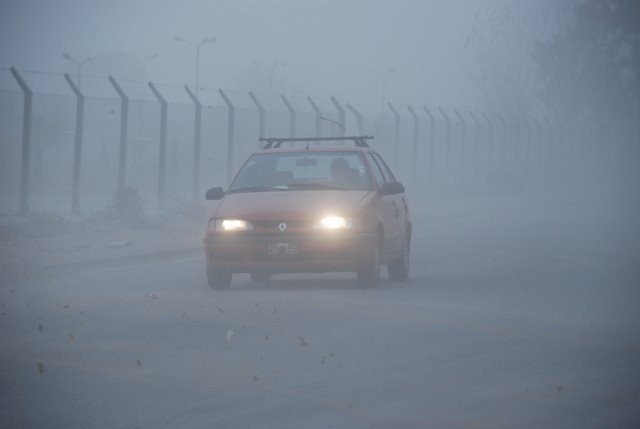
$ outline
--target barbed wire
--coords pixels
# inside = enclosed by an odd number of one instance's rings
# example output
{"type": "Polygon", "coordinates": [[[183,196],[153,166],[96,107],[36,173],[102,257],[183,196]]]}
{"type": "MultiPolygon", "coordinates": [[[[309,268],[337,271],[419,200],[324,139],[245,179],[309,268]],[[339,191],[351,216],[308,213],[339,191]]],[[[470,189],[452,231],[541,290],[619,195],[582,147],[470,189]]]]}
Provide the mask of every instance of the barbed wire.
{"type": "MultiPolygon", "coordinates": [[[[255,96],[264,99],[268,99],[273,96],[273,100],[279,100],[281,95],[284,95],[287,99],[296,100],[295,104],[299,109],[303,106],[308,107],[308,98],[318,101],[322,104],[326,103],[331,97],[324,95],[310,95],[277,93],[269,94],[252,91],[255,96]]],[[[156,86],[165,88],[184,89],[185,84],[181,84],[164,82],[142,81],[138,79],[125,78],[111,75],[82,74],[82,78],[86,79],[101,80],[108,80],[110,76],[119,82],[137,85],[144,85],[149,82],[153,82],[156,86]]],[[[18,72],[28,74],[34,75],[55,76],[62,77],[69,73],[56,72],[30,69],[15,68],[18,72]]],[[[221,89],[222,91],[231,95],[235,95],[248,96],[249,90],[234,88],[221,89]]],[[[221,88],[215,88],[200,86],[200,91],[217,93],[221,88]]],[[[411,104],[405,103],[397,103],[392,103],[399,108],[404,108],[411,104]]],[[[11,71],[12,67],[1,66],[0,71],[11,71]]],[[[203,104],[203,107],[213,108],[217,106],[210,104],[203,104]]],[[[1,90],[16,91],[14,89],[0,88],[1,90]]],[[[446,110],[452,111],[452,108],[444,106],[446,110]]],[[[105,98],[101,96],[94,96],[98,98],[105,98]]],[[[74,75],[75,73],[69,74],[74,75]]]]}
{"type": "MultiPolygon", "coordinates": [[[[116,76],[112,77],[117,81],[132,84],[141,85],[145,85],[151,82],[158,87],[173,88],[178,88],[183,89],[187,84],[167,83],[169,82],[142,81],[138,79],[125,78],[116,76]]],[[[329,99],[329,96],[319,95],[284,94],[279,92],[273,94],[273,99],[280,99],[281,94],[290,99],[305,99],[309,97],[320,100],[329,99]]],[[[260,98],[269,98],[270,94],[243,89],[229,88],[221,90],[226,93],[246,96],[250,91],[256,96],[260,98]]],[[[74,73],[67,73],[15,68],[18,72],[28,74],[38,75],[63,76],[67,74],[74,76],[74,73]]],[[[104,80],[108,80],[111,75],[82,74],[82,79],[104,80]]],[[[219,88],[200,86],[200,91],[211,92],[218,92],[219,88]]],[[[0,70],[5,71],[10,71],[13,67],[1,66],[0,70]]]]}
{"type": "MultiPolygon", "coordinates": [[[[65,76],[64,75],[64,73],[35,70],[25,69],[16,69],[17,71],[28,74],[45,75],[65,76]]],[[[13,67],[0,67],[0,70],[10,71],[13,67]]]]}

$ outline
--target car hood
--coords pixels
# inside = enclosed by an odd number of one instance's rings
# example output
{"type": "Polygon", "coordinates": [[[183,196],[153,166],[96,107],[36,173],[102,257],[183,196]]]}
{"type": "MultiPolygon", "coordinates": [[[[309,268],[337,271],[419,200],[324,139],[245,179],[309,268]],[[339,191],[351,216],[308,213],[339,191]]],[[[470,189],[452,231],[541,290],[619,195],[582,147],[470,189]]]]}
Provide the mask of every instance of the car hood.
{"type": "Polygon", "coordinates": [[[308,219],[327,214],[350,216],[354,215],[359,205],[370,198],[374,192],[365,190],[290,190],[286,191],[277,191],[250,193],[234,193],[225,195],[214,213],[215,218],[237,218],[249,221],[277,219],[308,219]]]}

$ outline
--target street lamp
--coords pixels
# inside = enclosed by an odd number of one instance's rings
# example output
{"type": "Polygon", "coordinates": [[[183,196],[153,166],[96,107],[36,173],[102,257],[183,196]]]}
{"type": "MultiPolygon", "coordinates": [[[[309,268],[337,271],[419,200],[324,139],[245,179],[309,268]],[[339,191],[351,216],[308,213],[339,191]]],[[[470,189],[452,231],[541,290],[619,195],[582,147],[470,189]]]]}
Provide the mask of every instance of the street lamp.
{"type": "Polygon", "coordinates": [[[62,55],[63,59],[73,62],[77,66],[77,70],[78,88],[82,89],[81,88],[81,85],[82,67],[87,63],[92,61],[96,59],[95,55],[94,57],[89,57],[81,61],[80,61],[76,59],[68,53],[64,52],[62,55]]]}
{"type": "MultiPolygon", "coordinates": [[[[269,66],[269,114],[272,115],[273,109],[273,87],[275,71],[276,68],[281,68],[286,66],[286,62],[275,62],[269,66]]],[[[259,67],[261,66],[261,62],[253,62],[253,66],[259,67]]]]}
{"type": "Polygon", "coordinates": [[[275,62],[271,65],[270,69],[270,73],[269,92],[270,111],[272,112],[273,108],[273,85],[275,69],[279,67],[283,67],[286,66],[286,63],[280,62],[275,62]]]}
{"type": "Polygon", "coordinates": [[[384,70],[383,69],[382,90],[382,110],[384,113],[384,110],[386,102],[386,84],[388,75],[396,71],[396,67],[392,67],[384,70]]]}
{"type": "Polygon", "coordinates": [[[199,43],[195,43],[178,36],[173,36],[173,38],[176,42],[186,44],[195,47],[196,51],[196,71],[195,88],[195,92],[196,98],[198,98],[199,86],[199,78],[200,48],[201,46],[215,42],[218,38],[214,36],[204,37],[199,43]]]}

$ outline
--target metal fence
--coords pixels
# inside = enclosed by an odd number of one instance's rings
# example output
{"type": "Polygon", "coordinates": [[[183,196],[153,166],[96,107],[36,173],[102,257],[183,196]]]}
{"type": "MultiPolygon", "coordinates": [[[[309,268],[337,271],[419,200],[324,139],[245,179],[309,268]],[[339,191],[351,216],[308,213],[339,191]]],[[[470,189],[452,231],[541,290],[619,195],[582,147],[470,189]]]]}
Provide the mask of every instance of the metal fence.
{"type": "Polygon", "coordinates": [[[316,136],[369,134],[376,136],[373,145],[390,163],[401,180],[414,189],[459,187],[524,186],[534,183],[551,183],[577,169],[595,174],[625,167],[635,171],[639,158],[637,121],[627,120],[609,127],[567,126],[548,118],[521,117],[511,113],[481,112],[430,106],[410,106],[388,103],[386,115],[363,115],[358,108],[337,98],[280,97],[274,111],[266,111],[264,98],[249,91],[245,93],[218,91],[218,105],[203,104],[186,85],[183,89],[187,102],[167,102],[161,85],[147,84],[146,93],[128,88],[113,77],[108,78],[114,96],[98,97],[83,93],[68,75],[64,76],[69,89],[69,95],[35,94],[19,71],[10,69],[21,90],[0,90],[0,211],[43,210],[79,214],[102,208],[110,201],[115,190],[127,187],[137,189],[149,208],[170,209],[201,200],[205,187],[227,184],[235,171],[252,151],[258,148],[258,136],[316,136]]]}

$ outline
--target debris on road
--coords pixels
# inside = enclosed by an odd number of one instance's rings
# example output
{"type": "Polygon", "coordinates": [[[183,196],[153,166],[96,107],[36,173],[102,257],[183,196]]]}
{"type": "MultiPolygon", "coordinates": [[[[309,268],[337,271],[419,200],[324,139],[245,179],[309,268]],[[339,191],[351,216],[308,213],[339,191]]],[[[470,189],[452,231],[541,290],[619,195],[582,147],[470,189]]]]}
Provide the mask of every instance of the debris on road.
{"type": "Polygon", "coordinates": [[[107,244],[108,247],[113,248],[120,248],[133,246],[133,243],[130,241],[125,241],[109,241],[107,244]]]}

